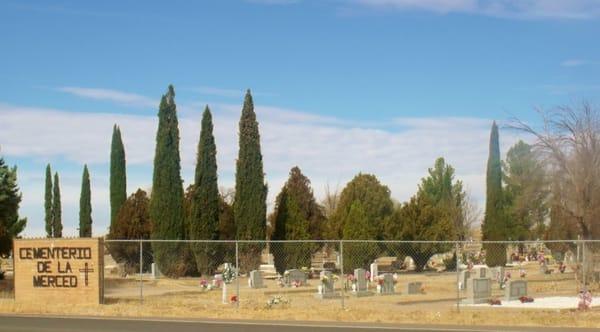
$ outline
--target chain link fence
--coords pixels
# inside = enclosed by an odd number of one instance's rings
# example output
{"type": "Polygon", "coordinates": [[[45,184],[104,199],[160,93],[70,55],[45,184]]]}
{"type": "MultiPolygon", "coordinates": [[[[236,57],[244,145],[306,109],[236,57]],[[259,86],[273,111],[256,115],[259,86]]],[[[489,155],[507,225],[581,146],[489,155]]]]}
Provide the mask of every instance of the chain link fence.
{"type": "Polygon", "coordinates": [[[168,299],[210,307],[222,303],[245,309],[261,308],[274,306],[300,308],[307,306],[338,306],[359,309],[365,306],[375,306],[431,310],[433,308],[459,308],[475,305],[486,305],[498,300],[504,304],[531,299],[541,303],[574,300],[583,289],[600,290],[600,241],[457,242],[452,241],[230,241],[106,240],[105,272],[104,285],[105,303],[128,302],[143,303],[168,299]]]}

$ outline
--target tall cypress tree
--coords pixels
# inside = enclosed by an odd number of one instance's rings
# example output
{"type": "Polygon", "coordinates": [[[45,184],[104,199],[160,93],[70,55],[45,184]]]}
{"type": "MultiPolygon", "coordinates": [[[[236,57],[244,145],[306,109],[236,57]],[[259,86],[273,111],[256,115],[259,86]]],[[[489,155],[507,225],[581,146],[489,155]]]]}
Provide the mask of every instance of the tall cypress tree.
{"type": "Polygon", "coordinates": [[[113,130],[111,145],[110,166],[110,196],[111,214],[110,225],[112,229],[118,213],[121,207],[127,199],[126,186],[126,164],[124,147],[123,145],[120,128],[115,123],[113,130]]]}
{"type": "Polygon", "coordinates": [[[54,176],[53,195],[52,213],[53,217],[53,238],[62,238],[62,231],[63,227],[62,222],[62,212],[60,190],[59,177],[56,171],[54,176]]]}
{"type": "Polygon", "coordinates": [[[79,224],[79,237],[92,237],[92,219],[91,212],[92,214],[91,197],[90,178],[88,169],[86,164],[84,167],[82,178],[82,183],[80,199],[79,224]]]}
{"type": "MultiPolygon", "coordinates": [[[[266,240],[266,203],[267,187],[264,181],[264,176],[258,124],[254,110],[253,100],[249,89],[245,96],[239,127],[239,149],[236,167],[236,180],[234,206],[234,217],[236,229],[236,237],[240,240],[266,240]]],[[[260,252],[262,248],[255,245],[244,249],[243,263],[248,268],[255,268],[260,262],[260,252]]]]}
{"type": "MultiPolygon", "coordinates": [[[[487,164],[486,185],[486,203],[485,214],[482,226],[482,232],[483,240],[494,241],[505,240],[506,230],[504,204],[502,185],[502,174],[500,152],[498,128],[494,120],[491,130],[489,145],[489,155],[487,164]]],[[[506,246],[502,244],[488,244],[483,247],[486,249],[486,263],[491,266],[504,265],[506,262],[506,246]]]]}
{"type": "MultiPolygon", "coordinates": [[[[182,181],[180,173],[179,136],[178,122],[176,110],[174,87],[170,85],[166,94],[162,96],[158,113],[159,121],[157,133],[153,175],[153,183],[149,209],[151,219],[153,223],[152,239],[171,240],[183,239],[184,231],[183,190],[182,181]]],[[[169,243],[153,242],[152,246],[157,264],[162,273],[169,276],[178,276],[182,270],[181,250],[182,246],[176,243],[169,243]]]]}
{"type": "MultiPolygon", "coordinates": [[[[212,115],[208,106],[206,106],[202,118],[201,129],[197,152],[197,162],[195,172],[194,192],[191,204],[190,223],[190,232],[189,239],[213,240],[217,240],[219,236],[218,230],[219,224],[219,196],[217,174],[216,146],[213,131],[212,115]]],[[[193,246],[194,254],[198,270],[202,273],[212,273],[216,264],[215,256],[218,248],[213,245],[197,244],[193,246]]]]}
{"type": "Polygon", "coordinates": [[[52,198],[53,195],[52,190],[53,190],[52,185],[52,177],[50,164],[48,164],[46,168],[45,181],[45,228],[47,235],[49,238],[53,237],[54,233],[53,221],[52,198]]]}

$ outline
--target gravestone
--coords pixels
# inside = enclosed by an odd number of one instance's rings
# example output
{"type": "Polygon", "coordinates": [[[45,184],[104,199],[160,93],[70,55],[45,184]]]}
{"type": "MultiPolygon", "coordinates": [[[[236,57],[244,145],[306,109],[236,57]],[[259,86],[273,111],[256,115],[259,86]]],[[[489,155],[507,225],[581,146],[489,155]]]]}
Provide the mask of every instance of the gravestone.
{"type": "Polygon", "coordinates": [[[255,289],[259,288],[263,288],[267,287],[263,284],[263,280],[261,271],[257,270],[251,270],[249,276],[249,284],[250,288],[254,288],[255,289]]]}
{"type": "Polygon", "coordinates": [[[491,276],[490,270],[488,267],[484,266],[481,266],[473,269],[474,274],[471,275],[472,278],[490,278],[491,276]]]}
{"type": "Polygon", "coordinates": [[[335,281],[334,276],[330,271],[322,271],[320,274],[320,283],[317,294],[314,295],[320,299],[328,299],[339,298],[340,296],[335,293],[334,286],[335,281]]]}
{"type": "Polygon", "coordinates": [[[157,279],[161,277],[162,275],[157,266],[156,263],[152,263],[151,266],[151,276],[153,279],[157,279]]]}
{"type": "Polygon", "coordinates": [[[420,294],[422,293],[421,288],[422,290],[422,283],[420,282],[409,282],[407,285],[406,290],[406,294],[420,294]]]}
{"type": "Polygon", "coordinates": [[[383,295],[387,295],[394,294],[394,282],[393,275],[390,273],[385,273],[380,276],[382,282],[380,283],[379,294],[383,295]]]}
{"type": "Polygon", "coordinates": [[[509,280],[505,289],[505,298],[507,301],[516,300],[520,298],[520,297],[527,296],[527,281],[525,280],[511,280],[510,282],[509,280]]]}
{"type": "Polygon", "coordinates": [[[459,289],[462,290],[466,290],[467,286],[467,281],[470,279],[471,275],[471,271],[467,270],[463,270],[460,274],[459,285],[459,289]]]}
{"type": "Polygon", "coordinates": [[[306,273],[300,270],[296,269],[291,269],[293,270],[286,270],[284,274],[284,285],[291,288],[294,283],[298,284],[298,286],[306,286],[307,282],[307,277],[306,273]]]}
{"type": "Polygon", "coordinates": [[[366,271],[367,270],[360,268],[354,270],[355,288],[352,293],[354,295],[358,297],[368,296],[373,295],[372,292],[368,291],[367,284],[366,271]]]}
{"type": "Polygon", "coordinates": [[[465,301],[467,303],[472,304],[487,303],[491,297],[491,278],[471,278],[468,280],[467,293],[467,297],[465,301]]]}
{"type": "Polygon", "coordinates": [[[375,262],[370,265],[370,274],[371,282],[376,282],[378,277],[378,264],[375,262]]]}

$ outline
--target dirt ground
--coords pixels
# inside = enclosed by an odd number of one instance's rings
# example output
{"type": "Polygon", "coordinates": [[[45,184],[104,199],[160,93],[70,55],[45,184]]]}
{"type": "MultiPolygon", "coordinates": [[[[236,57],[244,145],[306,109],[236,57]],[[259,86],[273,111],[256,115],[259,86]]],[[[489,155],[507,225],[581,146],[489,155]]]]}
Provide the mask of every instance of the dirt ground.
{"type": "MultiPolygon", "coordinates": [[[[235,303],[221,304],[222,293],[220,289],[205,291],[199,287],[199,278],[143,280],[143,304],[140,300],[140,281],[133,278],[112,278],[108,276],[105,280],[105,304],[93,306],[47,306],[40,304],[18,304],[11,300],[0,300],[0,312],[22,313],[94,315],[103,316],[170,317],[237,319],[334,321],[359,322],[416,323],[507,325],[600,327],[600,310],[594,309],[584,312],[573,310],[546,310],[495,308],[473,308],[461,307],[457,311],[456,272],[440,273],[401,274],[396,288],[398,293],[394,295],[382,296],[377,295],[358,298],[347,293],[343,296],[344,308],[341,298],[325,300],[315,298],[318,279],[309,280],[309,286],[296,288],[281,288],[272,280],[266,280],[266,289],[249,289],[246,277],[239,280],[239,306],[235,303]],[[405,284],[411,281],[423,282],[424,294],[404,295],[405,284]],[[280,296],[290,303],[268,308],[267,301],[275,296],[280,296]]],[[[536,265],[527,266],[529,295],[534,298],[538,297],[564,295],[572,296],[577,294],[579,287],[572,272],[562,274],[542,275],[536,265]]],[[[503,292],[495,282],[492,288],[494,297],[502,298],[503,292]]],[[[228,286],[229,296],[236,294],[237,285],[236,281],[228,286]]],[[[513,270],[513,278],[518,278],[518,270],[513,270]]],[[[460,293],[461,299],[466,294],[460,293]]]]}

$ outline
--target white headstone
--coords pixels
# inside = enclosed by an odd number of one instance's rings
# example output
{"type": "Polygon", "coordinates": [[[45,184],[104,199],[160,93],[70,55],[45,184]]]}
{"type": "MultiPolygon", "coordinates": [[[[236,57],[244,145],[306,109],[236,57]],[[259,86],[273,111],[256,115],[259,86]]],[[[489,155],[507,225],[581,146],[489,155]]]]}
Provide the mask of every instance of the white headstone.
{"type": "Polygon", "coordinates": [[[262,272],[258,270],[251,270],[249,276],[249,284],[250,288],[263,288],[265,287],[263,283],[262,272]]]}
{"type": "Polygon", "coordinates": [[[160,271],[159,272],[157,265],[156,267],[156,263],[152,263],[151,266],[151,274],[153,279],[156,279],[161,277],[162,275],[160,271]]]}
{"type": "Polygon", "coordinates": [[[378,264],[375,262],[370,265],[370,274],[371,282],[376,282],[378,277],[378,264]]]}

